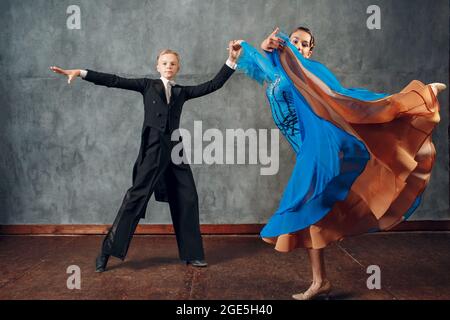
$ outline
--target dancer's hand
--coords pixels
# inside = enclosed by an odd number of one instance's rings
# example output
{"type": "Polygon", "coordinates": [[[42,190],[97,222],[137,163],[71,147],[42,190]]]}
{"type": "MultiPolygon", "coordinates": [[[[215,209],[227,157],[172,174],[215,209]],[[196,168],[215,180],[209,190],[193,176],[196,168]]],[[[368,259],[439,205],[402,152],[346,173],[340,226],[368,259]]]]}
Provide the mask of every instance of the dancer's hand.
{"type": "Polygon", "coordinates": [[[78,69],[69,70],[65,70],[61,68],[55,66],[51,66],[50,68],[53,72],[68,76],[68,84],[72,84],[71,83],[76,77],[80,76],[80,70],[78,69]]]}
{"type": "Polygon", "coordinates": [[[236,62],[239,57],[241,53],[242,49],[241,42],[242,44],[243,40],[233,40],[229,42],[228,50],[229,52],[229,60],[234,63],[236,63],[236,62]]]}
{"type": "Polygon", "coordinates": [[[274,31],[261,43],[261,49],[262,49],[269,52],[273,52],[274,49],[281,49],[283,48],[285,43],[284,40],[276,36],[276,35],[279,31],[279,27],[276,27],[274,31]]]}

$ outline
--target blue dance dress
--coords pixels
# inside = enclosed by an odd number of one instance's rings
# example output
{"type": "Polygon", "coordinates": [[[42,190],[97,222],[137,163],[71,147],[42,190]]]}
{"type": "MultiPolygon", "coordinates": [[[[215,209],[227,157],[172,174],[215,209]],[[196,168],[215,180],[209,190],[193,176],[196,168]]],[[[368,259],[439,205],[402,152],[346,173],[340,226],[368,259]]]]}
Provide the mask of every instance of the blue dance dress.
{"type": "Polygon", "coordinates": [[[290,144],[296,155],[296,163],[277,210],[260,233],[265,241],[275,244],[278,251],[289,251],[297,247],[321,248],[346,236],[390,228],[406,218],[418,207],[421,197],[429,178],[435,155],[430,136],[433,128],[439,121],[438,102],[429,88],[418,81],[414,81],[400,93],[394,95],[372,92],[362,88],[344,88],[331,71],[319,62],[304,58],[285,34],[281,33],[277,35],[287,42],[284,50],[276,50],[263,56],[247,42],[242,43],[243,50],[238,62],[238,69],[262,84],[266,85],[266,94],[275,124],[290,144]],[[378,140],[384,137],[394,144],[383,147],[378,140]],[[414,120],[421,117],[420,129],[414,120]],[[404,139],[404,143],[399,143],[397,139],[404,139]],[[384,189],[384,183],[392,185],[384,189]]]}

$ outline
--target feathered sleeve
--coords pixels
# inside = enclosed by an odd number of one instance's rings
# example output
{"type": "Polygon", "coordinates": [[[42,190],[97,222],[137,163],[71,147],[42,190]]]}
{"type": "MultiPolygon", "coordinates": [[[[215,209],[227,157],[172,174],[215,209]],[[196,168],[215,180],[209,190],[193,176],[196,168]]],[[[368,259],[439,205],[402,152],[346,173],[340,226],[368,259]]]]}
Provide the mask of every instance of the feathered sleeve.
{"type": "Polygon", "coordinates": [[[237,69],[256,81],[262,85],[264,82],[268,82],[272,81],[275,77],[275,70],[271,61],[256,50],[256,49],[246,42],[242,42],[242,52],[239,58],[237,65],[237,69]]]}

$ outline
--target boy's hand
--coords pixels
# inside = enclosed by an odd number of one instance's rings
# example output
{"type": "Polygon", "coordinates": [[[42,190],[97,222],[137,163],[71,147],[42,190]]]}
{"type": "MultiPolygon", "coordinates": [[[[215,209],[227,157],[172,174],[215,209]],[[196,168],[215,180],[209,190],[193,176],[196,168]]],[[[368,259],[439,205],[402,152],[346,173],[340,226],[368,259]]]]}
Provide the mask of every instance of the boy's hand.
{"type": "Polygon", "coordinates": [[[283,40],[275,35],[279,32],[279,27],[276,27],[274,31],[261,43],[261,49],[262,49],[269,52],[273,52],[274,49],[282,49],[284,46],[284,40],[283,40]]]}
{"type": "Polygon", "coordinates": [[[65,75],[68,77],[68,84],[72,84],[71,83],[76,77],[80,76],[80,70],[78,69],[69,70],[65,70],[61,68],[54,66],[50,67],[50,68],[53,72],[65,75]]]}
{"type": "Polygon", "coordinates": [[[236,62],[239,57],[241,53],[242,49],[241,42],[244,40],[233,40],[229,42],[228,50],[229,52],[229,56],[228,58],[231,62],[236,63],[236,62]]]}

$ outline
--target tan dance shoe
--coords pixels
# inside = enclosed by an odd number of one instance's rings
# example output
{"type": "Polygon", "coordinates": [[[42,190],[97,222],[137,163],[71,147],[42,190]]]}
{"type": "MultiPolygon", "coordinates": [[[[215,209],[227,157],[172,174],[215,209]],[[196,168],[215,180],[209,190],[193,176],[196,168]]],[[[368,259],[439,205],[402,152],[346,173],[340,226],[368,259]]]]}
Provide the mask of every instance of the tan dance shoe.
{"type": "Polygon", "coordinates": [[[329,294],[331,290],[331,283],[327,280],[326,279],[318,289],[309,289],[303,293],[295,294],[292,297],[297,300],[311,300],[319,296],[320,295],[325,295],[326,299],[330,298],[329,297],[329,294]]]}

